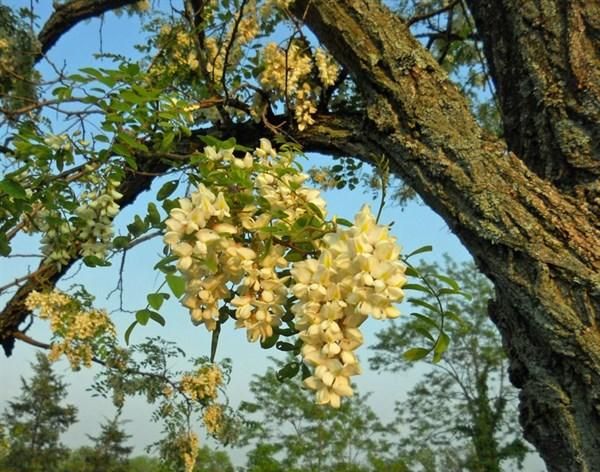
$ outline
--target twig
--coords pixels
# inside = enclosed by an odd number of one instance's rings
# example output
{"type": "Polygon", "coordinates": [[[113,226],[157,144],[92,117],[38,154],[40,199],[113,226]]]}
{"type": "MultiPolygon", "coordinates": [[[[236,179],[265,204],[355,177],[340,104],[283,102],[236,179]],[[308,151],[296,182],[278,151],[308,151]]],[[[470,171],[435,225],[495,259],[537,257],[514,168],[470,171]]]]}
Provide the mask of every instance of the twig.
{"type": "Polygon", "coordinates": [[[418,15],[416,15],[406,20],[407,25],[410,26],[420,21],[426,20],[446,11],[453,9],[461,0],[454,0],[447,5],[432,11],[418,15]]]}

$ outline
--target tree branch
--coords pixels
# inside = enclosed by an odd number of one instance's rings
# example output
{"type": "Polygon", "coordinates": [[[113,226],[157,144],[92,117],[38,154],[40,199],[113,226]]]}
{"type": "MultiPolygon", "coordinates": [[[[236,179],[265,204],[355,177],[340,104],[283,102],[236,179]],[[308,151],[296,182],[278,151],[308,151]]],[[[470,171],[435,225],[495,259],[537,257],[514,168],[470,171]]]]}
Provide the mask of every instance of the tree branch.
{"type": "Polygon", "coordinates": [[[40,51],[35,57],[35,62],[41,60],[44,56],[56,43],[62,36],[77,24],[84,20],[99,16],[109,11],[126,6],[135,4],[138,0],[72,0],[63,4],[55,3],[55,10],[47,21],[38,35],[38,40],[40,43],[40,51]]]}

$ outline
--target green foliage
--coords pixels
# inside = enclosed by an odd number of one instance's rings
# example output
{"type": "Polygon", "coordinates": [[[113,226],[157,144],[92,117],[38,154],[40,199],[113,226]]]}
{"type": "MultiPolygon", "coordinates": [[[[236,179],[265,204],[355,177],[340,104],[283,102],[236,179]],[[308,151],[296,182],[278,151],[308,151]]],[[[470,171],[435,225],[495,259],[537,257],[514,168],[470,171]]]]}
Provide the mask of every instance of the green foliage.
{"type": "Polygon", "coordinates": [[[34,376],[29,380],[22,379],[22,386],[20,395],[9,403],[2,416],[2,421],[7,431],[8,453],[0,461],[0,470],[7,470],[11,472],[43,472],[55,469],[67,450],[60,441],[60,437],[76,420],[77,409],[72,405],[64,405],[67,385],[56,376],[47,358],[39,352],[32,367],[34,376]]]}
{"type": "MultiPolygon", "coordinates": [[[[409,465],[415,470],[419,467],[427,471],[465,470],[473,472],[482,471],[498,472],[508,464],[519,470],[529,449],[520,437],[516,408],[516,392],[509,384],[507,376],[507,362],[499,335],[487,316],[487,303],[493,295],[490,284],[471,263],[457,264],[447,258],[444,266],[422,266],[417,269],[423,272],[433,271],[448,274],[471,298],[457,297],[448,303],[448,310],[461,316],[446,319],[444,330],[453,343],[442,359],[409,391],[408,400],[396,403],[397,422],[407,426],[408,430],[402,435],[399,444],[410,460],[409,465]]],[[[375,355],[370,359],[371,367],[378,370],[404,371],[412,366],[410,359],[406,359],[405,349],[414,344],[428,327],[429,321],[419,317],[408,318],[377,334],[378,342],[374,347],[375,355]]],[[[423,306],[435,306],[435,298],[425,293],[421,299],[423,306]]],[[[450,282],[439,278],[435,283],[436,291],[450,282]]]]}

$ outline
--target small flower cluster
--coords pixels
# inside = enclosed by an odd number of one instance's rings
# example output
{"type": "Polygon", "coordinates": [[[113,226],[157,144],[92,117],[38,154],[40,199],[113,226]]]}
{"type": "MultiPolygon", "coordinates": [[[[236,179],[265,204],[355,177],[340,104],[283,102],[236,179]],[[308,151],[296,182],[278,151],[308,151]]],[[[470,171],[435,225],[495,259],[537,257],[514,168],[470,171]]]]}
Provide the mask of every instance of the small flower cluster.
{"type": "Polygon", "coordinates": [[[165,61],[157,60],[153,65],[151,72],[154,76],[165,72],[171,74],[175,73],[179,70],[196,71],[199,67],[200,63],[192,36],[182,27],[178,25],[174,26],[166,24],[161,27],[158,37],[158,46],[162,51],[166,51],[169,60],[165,61]]]}
{"type": "Polygon", "coordinates": [[[52,149],[56,151],[67,151],[67,152],[72,150],[72,145],[68,135],[64,134],[57,135],[49,134],[44,140],[45,144],[46,144],[52,149]]]}
{"type": "Polygon", "coordinates": [[[199,441],[197,434],[191,431],[186,431],[180,435],[176,444],[177,448],[179,451],[183,460],[185,472],[193,472],[197,460],[199,441]]]}
{"type": "Polygon", "coordinates": [[[223,425],[223,418],[224,414],[222,405],[216,404],[212,404],[207,406],[204,410],[203,417],[203,422],[205,426],[208,433],[214,436],[218,435],[223,425]]]}
{"type": "Polygon", "coordinates": [[[56,264],[60,266],[66,264],[77,254],[84,257],[89,256],[104,257],[110,245],[113,235],[112,220],[119,211],[119,205],[115,202],[123,196],[116,189],[120,183],[109,179],[103,191],[91,191],[82,193],[79,199],[84,201],[74,212],[77,218],[73,222],[62,220],[59,213],[54,210],[37,210],[32,216],[33,227],[45,233],[41,240],[41,251],[46,257],[48,262],[56,264]]]}
{"type": "Polygon", "coordinates": [[[400,311],[393,305],[403,299],[402,287],[405,283],[405,265],[399,261],[400,249],[394,237],[389,235],[387,227],[377,225],[368,207],[364,206],[357,215],[353,226],[324,236],[319,258],[302,261],[295,264],[291,272],[294,283],[292,290],[299,302],[291,308],[295,315],[296,328],[301,330],[300,337],[303,341],[302,354],[306,362],[315,367],[314,374],[305,380],[305,385],[317,392],[317,403],[339,407],[341,397],[352,395],[349,377],[361,373],[355,351],[364,342],[359,327],[368,315],[378,319],[398,317],[400,311]]]}
{"type": "Polygon", "coordinates": [[[27,309],[32,311],[37,310],[41,319],[48,319],[53,336],[61,341],[54,340],[51,344],[51,348],[48,359],[55,362],[60,356],[65,355],[69,361],[73,370],[79,370],[82,364],[87,367],[91,367],[94,351],[103,345],[111,343],[116,336],[115,328],[107,313],[102,310],[86,309],[74,298],[64,293],[55,290],[51,292],[45,293],[33,291],[29,294],[25,302],[27,309]]]}
{"type": "Polygon", "coordinates": [[[194,401],[210,401],[216,399],[218,392],[218,388],[223,385],[223,374],[217,365],[209,365],[202,367],[192,374],[185,374],[182,378],[180,384],[181,391],[194,401]]]}
{"type": "Polygon", "coordinates": [[[112,239],[113,234],[112,221],[119,211],[119,205],[115,202],[123,196],[116,190],[119,184],[117,181],[109,180],[106,187],[102,193],[96,191],[86,192],[80,198],[86,202],[76,208],[75,213],[79,220],[77,237],[81,241],[80,256],[95,256],[100,258],[104,257],[112,239]]]}
{"type": "Polygon", "coordinates": [[[322,84],[327,87],[334,85],[339,73],[339,67],[334,61],[333,57],[328,54],[321,48],[317,48],[315,52],[315,62],[317,67],[319,78],[322,84]]]}
{"type": "Polygon", "coordinates": [[[287,50],[283,50],[274,43],[270,43],[264,48],[263,57],[264,69],[259,78],[260,82],[265,89],[271,91],[280,97],[288,96],[294,101],[295,113],[298,127],[301,131],[314,122],[311,116],[316,112],[316,107],[312,98],[312,91],[308,80],[312,71],[312,60],[311,55],[296,43],[292,43],[287,50]]]}
{"type": "Polygon", "coordinates": [[[309,203],[325,212],[325,203],[316,190],[301,187],[307,176],[289,169],[290,160],[277,154],[267,139],[261,139],[260,147],[256,149],[253,155],[247,154],[242,158],[235,158],[232,149],[218,150],[212,147],[205,148],[204,153],[208,161],[228,172],[235,168],[245,171],[254,181],[251,188],[240,190],[226,198],[227,188],[215,187],[216,195],[202,184],[190,196],[179,200],[179,207],[170,211],[170,217],[165,223],[168,230],[164,239],[178,259],[177,266],[187,280],[183,304],[190,309],[192,321],[202,323],[211,331],[215,329],[219,318],[219,306],[224,301],[230,301],[236,312],[236,326],[246,328],[249,341],[263,340],[273,335],[273,328],[280,324],[287,295],[286,277],[281,277],[279,272],[290,265],[283,256],[286,248],[273,241],[269,232],[269,225],[279,218],[289,227],[306,212],[309,203]],[[240,210],[234,213],[230,209],[228,199],[240,210]],[[268,208],[257,206],[256,201],[268,202],[268,208]],[[230,288],[236,287],[234,296],[230,288]]]}

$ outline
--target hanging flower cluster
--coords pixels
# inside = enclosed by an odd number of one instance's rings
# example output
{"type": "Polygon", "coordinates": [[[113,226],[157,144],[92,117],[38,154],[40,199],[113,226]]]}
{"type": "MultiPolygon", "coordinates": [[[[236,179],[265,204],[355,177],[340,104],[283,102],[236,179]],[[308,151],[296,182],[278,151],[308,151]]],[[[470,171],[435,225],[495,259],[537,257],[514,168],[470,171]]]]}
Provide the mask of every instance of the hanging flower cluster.
{"type": "Polygon", "coordinates": [[[184,393],[193,401],[210,401],[216,399],[218,392],[218,388],[223,385],[223,374],[217,365],[208,365],[202,367],[192,374],[185,374],[180,383],[180,390],[184,393]]]}
{"type": "Polygon", "coordinates": [[[311,116],[317,109],[311,95],[311,88],[308,80],[312,70],[312,59],[307,50],[301,48],[298,43],[292,43],[285,51],[274,43],[270,43],[264,48],[263,55],[264,69],[259,78],[261,85],[267,90],[272,92],[278,97],[288,97],[293,101],[298,127],[301,131],[314,122],[311,116]]]}
{"type": "Polygon", "coordinates": [[[218,435],[223,425],[223,420],[224,414],[222,405],[217,404],[211,404],[204,409],[203,418],[203,422],[205,426],[208,433],[214,436],[218,435]]]}
{"type": "Polygon", "coordinates": [[[319,258],[297,262],[291,272],[293,280],[292,291],[299,301],[291,308],[295,315],[295,323],[303,343],[302,354],[306,362],[315,367],[314,375],[305,379],[305,385],[317,391],[317,403],[340,407],[340,397],[353,395],[349,377],[361,373],[355,351],[364,342],[359,327],[369,315],[377,319],[394,318],[400,314],[394,304],[403,300],[402,286],[406,283],[404,264],[399,261],[400,249],[387,227],[377,225],[368,207],[364,206],[357,215],[353,226],[346,229],[340,228],[335,232],[324,236],[319,258]]]}
{"type": "Polygon", "coordinates": [[[259,78],[260,83],[266,90],[270,91],[279,98],[287,98],[293,101],[294,113],[298,127],[301,131],[314,123],[313,115],[317,112],[316,98],[320,92],[320,85],[314,85],[311,80],[311,75],[313,71],[313,62],[316,67],[317,75],[321,85],[330,86],[334,84],[337,78],[339,70],[332,57],[318,47],[313,58],[309,48],[302,48],[298,42],[292,42],[286,50],[273,43],[268,44],[263,50],[263,64],[264,68],[259,78]]]}
{"type": "Polygon", "coordinates": [[[274,226],[287,233],[299,218],[314,211],[307,205],[311,205],[321,213],[325,213],[325,203],[316,190],[301,187],[307,176],[291,169],[289,156],[278,156],[268,140],[261,139],[260,147],[241,158],[234,157],[232,149],[218,150],[210,146],[204,149],[205,158],[224,174],[237,174],[241,183],[249,185],[245,188],[239,185],[235,192],[229,192],[225,185],[214,185],[210,191],[203,183],[187,198],[179,199],[179,208],[172,210],[165,224],[168,229],[164,239],[178,259],[177,266],[186,278],[186,294],[182,303],[190,309],[192,320],[196,323],[202,323],[211,331],[215,329],[220,316],[220,306],[225,301],[230,302],[235,311],[237,327],[246,328],[249,341],[264,340],[273,335],[273,328],[280,324],[287,298],[286,277],[280,272],[290,264],[283,256],[288,249],[273,238],[274,226]]]}
{"type": "Polygon", "coordinates": [[[37,310],[40,318],[49,320],[51,329],[54,337],[48,357],[50,361],[56,361],[61,355],[65,355],[69,361],[73,370],[79,370],[82,364],[87,367],[91,366],[94,353],[102,352],[105,346],[114,344],[116,333],[115,328],[106,311],[86,308],[74,298],[57,290],[46,293],[32,291],[28,296],[25,302],[26,308],[32,311],[37,310]]]}
{"type": "Polygon", "coordinates": [[[174,445],[175,445],[182,457],[185,472],[193,472],[197,460],[199,441],[197,434],[192,431],[186,431],[181,433],[174,445]]]}
{"type": "Polygon", "coordinates": [[[84,193],[80,198],[85,202],[74,211],[79,220],[77,236],[81,242],[80,253],[83,257],[88,256],[104,257],[110,245],[113,235],[112,221],[119,211],[119,206],[117,202],[123,195],[116,190],[120,182],[109,179],[106,188],[101,192],[93,191],[84,193]]]}
{"type": "Polygon", "coordinates": [[[74,211],[76,218],[71,221],[64,220],[57,211],[42,209],[33,214],[31,220],[31,226],[45,233],[41,240],[41,250],[49,262],[60,266],[66,264],[76,253],[83,257],[92,256],[103,258],[110,246],[113,235],[112,220],[119,211],[119,206],[117,202],[123,195],[116,190],[120,182],[109,179],[104,189],[84,192],[78,198],[83,202],[74,211]]]}
{"type": "Polygon", "coordinates": [[[205,148],[200,171],[202,184],[188,197],[179,199],[179,207],[171,210],[164,239],[177,259],[177,267],[185,279],[185,294],[181,302],[190,310],[192,320],[212,331],[229,317],[234,317],[237,328],[244,328],[250,341],[265,341],[277,334],[283,319],[298,333],[303,346],[301,352],[306,363],[315,369],[305,384],[316,391],[317,402],[339,407],[341,397],[352,395],[349,377],[361,371],[355,352],[363,340],[359,327],[369,315],[377,319],[395,318],[399,313],[394,303],[402,301],[405,267],[399,260],[400,249],[386,227],[378,225],[368,207],[363,207],[349,228],[325,220],[325,204],[318,191],[303,186],[307,176],[294,168],[292,152],[276,152],[268,140],[261,138],[260,147],[242,157],[235,156],[233,148],[218,149],[210,146],[205,148]]]}

